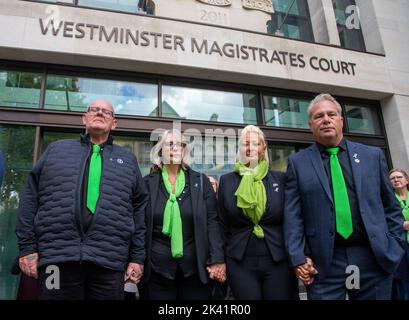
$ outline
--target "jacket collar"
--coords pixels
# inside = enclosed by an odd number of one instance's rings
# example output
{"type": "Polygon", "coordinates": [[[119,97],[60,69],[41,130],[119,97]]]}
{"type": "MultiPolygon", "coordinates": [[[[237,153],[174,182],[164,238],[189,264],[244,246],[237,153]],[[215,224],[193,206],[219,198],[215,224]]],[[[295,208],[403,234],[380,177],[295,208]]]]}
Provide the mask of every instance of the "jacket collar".
{"type": "MultiPolygon", "coordinates": [[[[91,145],[91,143],[90,139],[89,134],[88,134],[84,132],[80,134],[80,142],[89,146],[91,145]]],[[[113,139],[114,139],[112,135],[110,134],[108,137],[107,141],[103,144],[110,145],[114,144],[113,143],[113,139]]]]}

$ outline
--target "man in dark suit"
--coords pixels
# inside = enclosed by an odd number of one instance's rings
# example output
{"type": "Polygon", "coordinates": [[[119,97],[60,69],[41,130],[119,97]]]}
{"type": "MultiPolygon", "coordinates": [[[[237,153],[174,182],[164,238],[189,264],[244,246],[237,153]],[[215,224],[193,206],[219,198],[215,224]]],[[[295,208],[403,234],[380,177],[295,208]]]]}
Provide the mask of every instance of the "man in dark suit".
{"type": "Polygon", "coordinates": [[[391,293],[392,275],[403,255],[404,237],[402,214],[388,178],[386,161],[381,149],[351,142],[343,138],[343,122],[341,105],[329,94],[321,94],[311,102],[308,111],[310,128],[316,140],[314,144],[305,150],[290,156],[288,165],[285,198],[284,221],[284,231],[286,247],[291,263],[298,278],[306,284],[309,299],[345,299],[347,292],[349,299],[390,299],[391,293]]]}

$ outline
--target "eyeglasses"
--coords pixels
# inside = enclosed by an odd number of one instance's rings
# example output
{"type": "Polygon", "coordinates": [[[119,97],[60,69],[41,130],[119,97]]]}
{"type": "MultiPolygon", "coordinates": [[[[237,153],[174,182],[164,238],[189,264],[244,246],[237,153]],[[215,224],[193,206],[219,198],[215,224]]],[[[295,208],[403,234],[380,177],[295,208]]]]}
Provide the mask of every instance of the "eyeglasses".
{"type": "Polygon", "coordinates": [[[98,114],[96,113],[100,112],[105,116],[103,117],[112,118],[114,117],[114,112],[104,108],[100,107],[89,107],[87,112],[93,115],[98,114]]]}
{"type": "Polygon", "coordinates": [[[177,148],[178,149],[184,148],[187,145],[184,143],[180,143],[166,142],[165,145],[166,148],[171,149],[177,148]]]}

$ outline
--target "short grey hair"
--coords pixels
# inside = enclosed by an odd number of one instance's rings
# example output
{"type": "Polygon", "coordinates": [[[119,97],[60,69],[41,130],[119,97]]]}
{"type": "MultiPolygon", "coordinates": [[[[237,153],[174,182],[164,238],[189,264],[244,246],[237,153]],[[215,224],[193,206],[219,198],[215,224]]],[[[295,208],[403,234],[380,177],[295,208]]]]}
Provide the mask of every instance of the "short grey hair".
{"type": "Polygon", "coordinates": [[[314,106],[318,103],[322,101],[329,101],[333,102],[336,106],[338,112],[342,117],[342,108],[338,101],[331,95],[327,93],[322,93],[318,95],[310,102],[307,111],[309,119],[311,119],[311,111],[314,106]]]}
{"type": "Polygon", "coordinates": [[[189,145],[187,139],[179,130],[175,129],[165,130],[160,137],[158,141],[155,145],[151,150],[150,155],[150,159],[153,165],[158,168],[162,170],[163,164],[161,152],[164,145],[169,134],[173,134],[173,136],[179,136],[181,139],[181,143],[185,143],[185,146],[181,164],[184,169],[187,169],[191,161],[189,145]]]}
{"type": "Polygon", "coordinates": [[[392,173],[396,172],[400,172],[399,173],[403,174],[403,175],[407,181],[408,179],[409,181],[409,177],[406,171],[400,168],[393,168],[393,169],[389,171],[389,177],[392,173]]]}
{"type": "Polygon", "coordinates": [[[265,149],[263,157],[269,164],[269,160],[268,151],[267,145],[263,131],[258,127],[253,125],[247,125],[241,132],[238,142],[238,150],[236,156],[236,160],[239,161],[240,159],[240,144],[244,142],[243,141],[248,133],[255,133],[259,135],[259,137],[261,137],[263,142],[265,146],[265,149]]]}

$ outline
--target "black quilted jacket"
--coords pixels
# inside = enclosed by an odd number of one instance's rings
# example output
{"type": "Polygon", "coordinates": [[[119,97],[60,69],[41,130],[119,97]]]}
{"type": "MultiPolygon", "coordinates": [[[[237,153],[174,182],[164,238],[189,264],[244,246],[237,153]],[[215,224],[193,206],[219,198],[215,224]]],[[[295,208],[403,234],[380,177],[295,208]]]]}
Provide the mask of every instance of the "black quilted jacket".
{"type": "Polygon", "coordinates": [[[85,135],[81,135],[81,140],[63,140],[52,143],[47,149],[29,175],[21,199],[16,230],[21,257],[37,251],[40,256],[39,266],[68,262],[87,261],[108,269],[123,271],[128,262],[144,263],[145,256],[144,243],[145,232],[144,211],[148,197],[135,156],[129,150],[113,144],[111,138],[102,151],[103,167],[101,180],[100,195],[92,225],[86,233],[82,232],[80,221],[82,182],[87,160],[90,155],[90,143],[85,135]]]}

